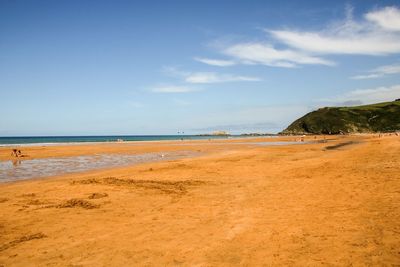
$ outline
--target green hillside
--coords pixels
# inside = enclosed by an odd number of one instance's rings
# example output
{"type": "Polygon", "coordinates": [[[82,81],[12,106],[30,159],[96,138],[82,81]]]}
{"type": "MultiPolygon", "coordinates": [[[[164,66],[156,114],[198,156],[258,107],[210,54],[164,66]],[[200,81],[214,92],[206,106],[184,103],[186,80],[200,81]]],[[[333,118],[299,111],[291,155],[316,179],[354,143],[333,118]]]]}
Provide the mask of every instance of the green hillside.
{"type": "Polygon", "coordinates": [[[400,101],[396,100],[396,101],[368,105],[349,107],[325,107],[309,113],[293,122],[288,128],[284,130],[281,134],[329,134],[352,133],[388,132],[396,131],[400,130],[400,101]]]}

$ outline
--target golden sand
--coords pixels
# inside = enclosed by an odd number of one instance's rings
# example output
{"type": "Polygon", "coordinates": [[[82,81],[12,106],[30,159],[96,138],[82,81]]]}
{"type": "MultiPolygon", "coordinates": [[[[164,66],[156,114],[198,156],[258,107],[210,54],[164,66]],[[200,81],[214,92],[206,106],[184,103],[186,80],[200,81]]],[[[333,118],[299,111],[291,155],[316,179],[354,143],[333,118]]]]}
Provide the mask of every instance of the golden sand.
{"type": "MultiPolygon", "coordinates": [[[[370,136],[338,136],[326,143],[271,147],[235,143],[269,141],[273,139],[258,139],[219,141],[184,141],[184,149],[204,152],[200,157],[82,173],[50,178],[0,184],[0,266],[239,266],[318,266],[323,265],[346,266],[400,266],[400,138],[395,136],[378,137],[370,136]]],[[[138,153],[182,150],[182,141],[165,142],[79,145],[21,148],[31,158],[86,155],[100,153],[138,153]]],[[[10,160],[9,148],[0,148],[0,160],[10,160]]]]}

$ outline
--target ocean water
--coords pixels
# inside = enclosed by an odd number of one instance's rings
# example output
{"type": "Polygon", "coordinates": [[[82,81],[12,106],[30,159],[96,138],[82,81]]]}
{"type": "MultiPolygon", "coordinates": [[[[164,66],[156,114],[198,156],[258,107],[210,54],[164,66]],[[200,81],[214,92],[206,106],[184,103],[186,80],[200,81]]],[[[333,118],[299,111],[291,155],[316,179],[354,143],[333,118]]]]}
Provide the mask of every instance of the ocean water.
{"type": "Polygon", "coordinates": [[[18,145],[35,144],[49,144],[72,143],[78,143],[101,142],[115,142],[122,139],[124,141],[150,141],[173,140],[190,140],[215,139],[225,139],[240,136],[209,136],[187,135],[128,135],[124,136],[44,136],[10,137],[0,137],[0,146],[18,145]]]}

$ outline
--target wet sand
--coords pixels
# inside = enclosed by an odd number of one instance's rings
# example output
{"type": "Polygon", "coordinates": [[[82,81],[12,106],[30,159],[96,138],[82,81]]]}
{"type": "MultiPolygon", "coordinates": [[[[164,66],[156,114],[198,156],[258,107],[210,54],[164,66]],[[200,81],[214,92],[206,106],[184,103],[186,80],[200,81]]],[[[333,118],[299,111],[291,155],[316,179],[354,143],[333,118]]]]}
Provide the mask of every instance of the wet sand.
{"type": "MultiPolygon", "coordinates": [[[[326,265],[341,266],[356,265],[393,266],[400,265],[400,138],[395,136],[376,137],[365,135],[361,136],[337,136],[327,143],[284,146],[266,146],[243,144],[243,140],[211,141],[158,142],[134,144],[105,144],[70,146],[35,147],[21,148],[31,158],[65,157],[103,153],[128,154],[183,150],[200,151],[203,155],[197,157],[67,175],[49,178],[0,184],[0,266],[237,266],[315,266],[326,265]]],[[[247,139],[244,143],[285,140],[292,141],[293,136],[280,139],[263,138],[247,139]]],[[[0,147],[0,160],[10,160],[9,149],[0,147]]],[[[314,140],[312,136],[305,139],[314,140]]]]}

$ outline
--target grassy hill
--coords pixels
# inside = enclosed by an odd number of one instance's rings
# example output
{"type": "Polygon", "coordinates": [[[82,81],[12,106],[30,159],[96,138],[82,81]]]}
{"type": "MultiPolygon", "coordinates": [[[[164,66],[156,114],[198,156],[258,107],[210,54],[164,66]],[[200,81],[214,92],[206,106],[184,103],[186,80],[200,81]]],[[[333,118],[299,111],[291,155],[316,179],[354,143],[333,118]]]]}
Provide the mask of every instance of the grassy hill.
{"type": "Polygon", "coordinates": [[[288,128],[284,130],[281,134],[329,134],[352,133],[388,132],[396,131],[400,130],[400,101],[395,101],[389,102],[368,105],[349,107],[325,107],[309,113],[293,122],[288,128]]]}

